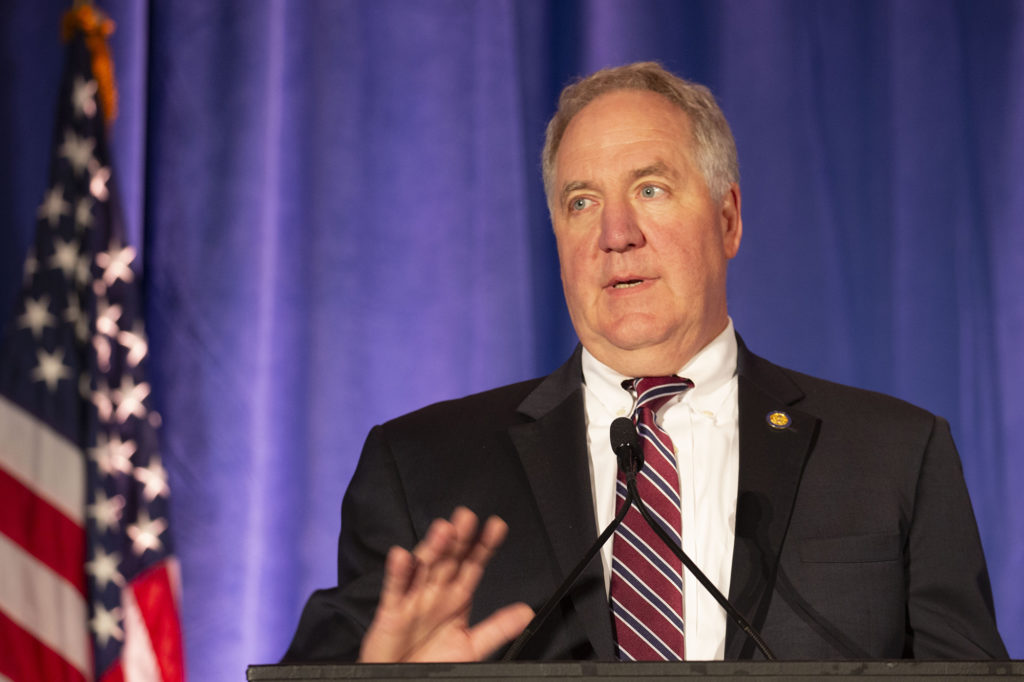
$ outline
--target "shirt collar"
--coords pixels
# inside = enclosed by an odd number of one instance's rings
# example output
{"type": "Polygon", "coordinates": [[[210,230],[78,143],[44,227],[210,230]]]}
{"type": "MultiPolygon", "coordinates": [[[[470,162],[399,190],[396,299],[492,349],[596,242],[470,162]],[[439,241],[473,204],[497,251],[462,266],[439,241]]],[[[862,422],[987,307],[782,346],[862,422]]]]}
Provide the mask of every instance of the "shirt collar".
{"type": "MultiPolygon", "coordinates": [[[[675,373],[694,382],[694,388],[684,394],[682,401],[695,410],[717,413],[731,393],[731,383],[736,374],[738,350],[733,321],[729,317],[725,329],[675,373]]],[[[582,354],[582,369],[587,394],[601,404],[612,418],[629,414],[633,406],[633,399],[630,393],[622,388],[622,382],[633,377],[627,377],[600,362],[584,347],[582,354]]]]}

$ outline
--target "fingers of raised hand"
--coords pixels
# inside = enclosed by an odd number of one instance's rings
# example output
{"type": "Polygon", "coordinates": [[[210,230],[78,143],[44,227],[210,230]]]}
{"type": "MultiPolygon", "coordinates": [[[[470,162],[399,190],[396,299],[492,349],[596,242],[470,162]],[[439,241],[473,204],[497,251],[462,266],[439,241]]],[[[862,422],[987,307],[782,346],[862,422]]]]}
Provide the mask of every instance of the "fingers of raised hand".
{"type": "Polygon", "coordinates": [[[488,518],[482,530],[468,549],[461,568],[461,577],[470,589],[474,590],[482,577],[487,565],[508,534],[508,526],[502,519],[493,516],[488,518]]]}
{"type": "Polygon", "coordinates": [[[448,520],[435,520],[420,543],[410,552],[398,547],[389,549],[379,607],[363,644],[361,661],[436,660],[478,660],[513,638],[525,627],[532,615],[530,608],[520,604],[500,610],[472,629],[468,628],[469,605],[487,564],[506,536],[509,528],[501,519],[491,516],[479,531],[477,516],[467,508],[458,507],[448,520]]]}
{"type": "Polygon", "coordinates": [[[381,590],[379,608],[389,610],[397,608],[411,587],[416,567],[416,559],[412,554],[398,546],[390,548],[386,558],[384,579],[381,590]]]}

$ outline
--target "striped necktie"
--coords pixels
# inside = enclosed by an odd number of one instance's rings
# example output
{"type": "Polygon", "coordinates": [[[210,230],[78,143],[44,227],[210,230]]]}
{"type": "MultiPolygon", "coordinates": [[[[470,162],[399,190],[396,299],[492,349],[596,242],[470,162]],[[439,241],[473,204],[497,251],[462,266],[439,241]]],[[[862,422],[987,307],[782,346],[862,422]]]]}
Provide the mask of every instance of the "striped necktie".
{"type": "MultiPolygon", "coordinates": [[[[614,534],[610,594],[619,659],[624,660],[684,660],[683,579],[681,562],[662,542],[634,506],[614,534]]],[[[672,376],[638,378],[631,382],[638,399],[632,416],[641,439],[645,463],[636,480],[639,494],[654,517],[678,544],[681,540],[681,519],[678,470],[674,447],[668,435],[656,422],[656,414],[669,400],[694,386],[690,380],[672,376]]],[[[620,471],[618,477],[616,506],[620,509],[627,494],[624,474],[620,471]]]]}

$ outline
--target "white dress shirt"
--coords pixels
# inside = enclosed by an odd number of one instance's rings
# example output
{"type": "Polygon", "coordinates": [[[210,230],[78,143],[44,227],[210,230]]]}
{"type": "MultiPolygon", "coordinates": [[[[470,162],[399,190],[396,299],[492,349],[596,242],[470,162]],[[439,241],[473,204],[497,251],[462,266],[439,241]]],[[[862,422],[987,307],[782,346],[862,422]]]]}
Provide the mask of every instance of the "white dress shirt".
{"type": "MultiPolygon", "coordinates": [[[[728,595],[734,539],[739,467],[737,344],[731,318],[724,330],[675,374],[693,381],[694,388],[670,401],[658,414],[659,424],[667,431],[675,447],[679,471],[683,550],[723,594],[728,595]]],[[[584,348],[582,362],[591,479],[598,533],[614,519],[617,461],[610,444],[609,426],[616,417],[631,415],[635,397],[620,384],[629,378],[600,363],[584,348]]],[[[727,614],[684,567],[685,656],[687,660],[723,660],[727,614]]],[[[613,543],[610,539],[601,551],[606,591],[609,586],[613,543]]]]}

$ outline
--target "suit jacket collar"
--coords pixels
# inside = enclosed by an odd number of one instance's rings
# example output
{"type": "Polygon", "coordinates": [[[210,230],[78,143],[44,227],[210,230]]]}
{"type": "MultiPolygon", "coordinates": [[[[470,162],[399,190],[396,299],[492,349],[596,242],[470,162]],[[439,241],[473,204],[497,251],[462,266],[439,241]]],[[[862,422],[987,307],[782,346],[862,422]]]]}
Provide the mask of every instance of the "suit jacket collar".
{"type": "MultiPolygon", "coordinates": [[[[567,576],[597,537],[586,437],[582,382],[581,347],[577,347],[569,360],[540,383],[519,406],[518,411],[534,420],[510,429],[510,436],[518,452],[548,536],[551,551],[555,557],[559,576],[567,576]]],[[[580,622],[598,657],[605,659],[614,659],[614,644],[609,607],[604,588],[603,570],[599,558],[594,558],[583,571],[569,595],[580,622]]]]}

